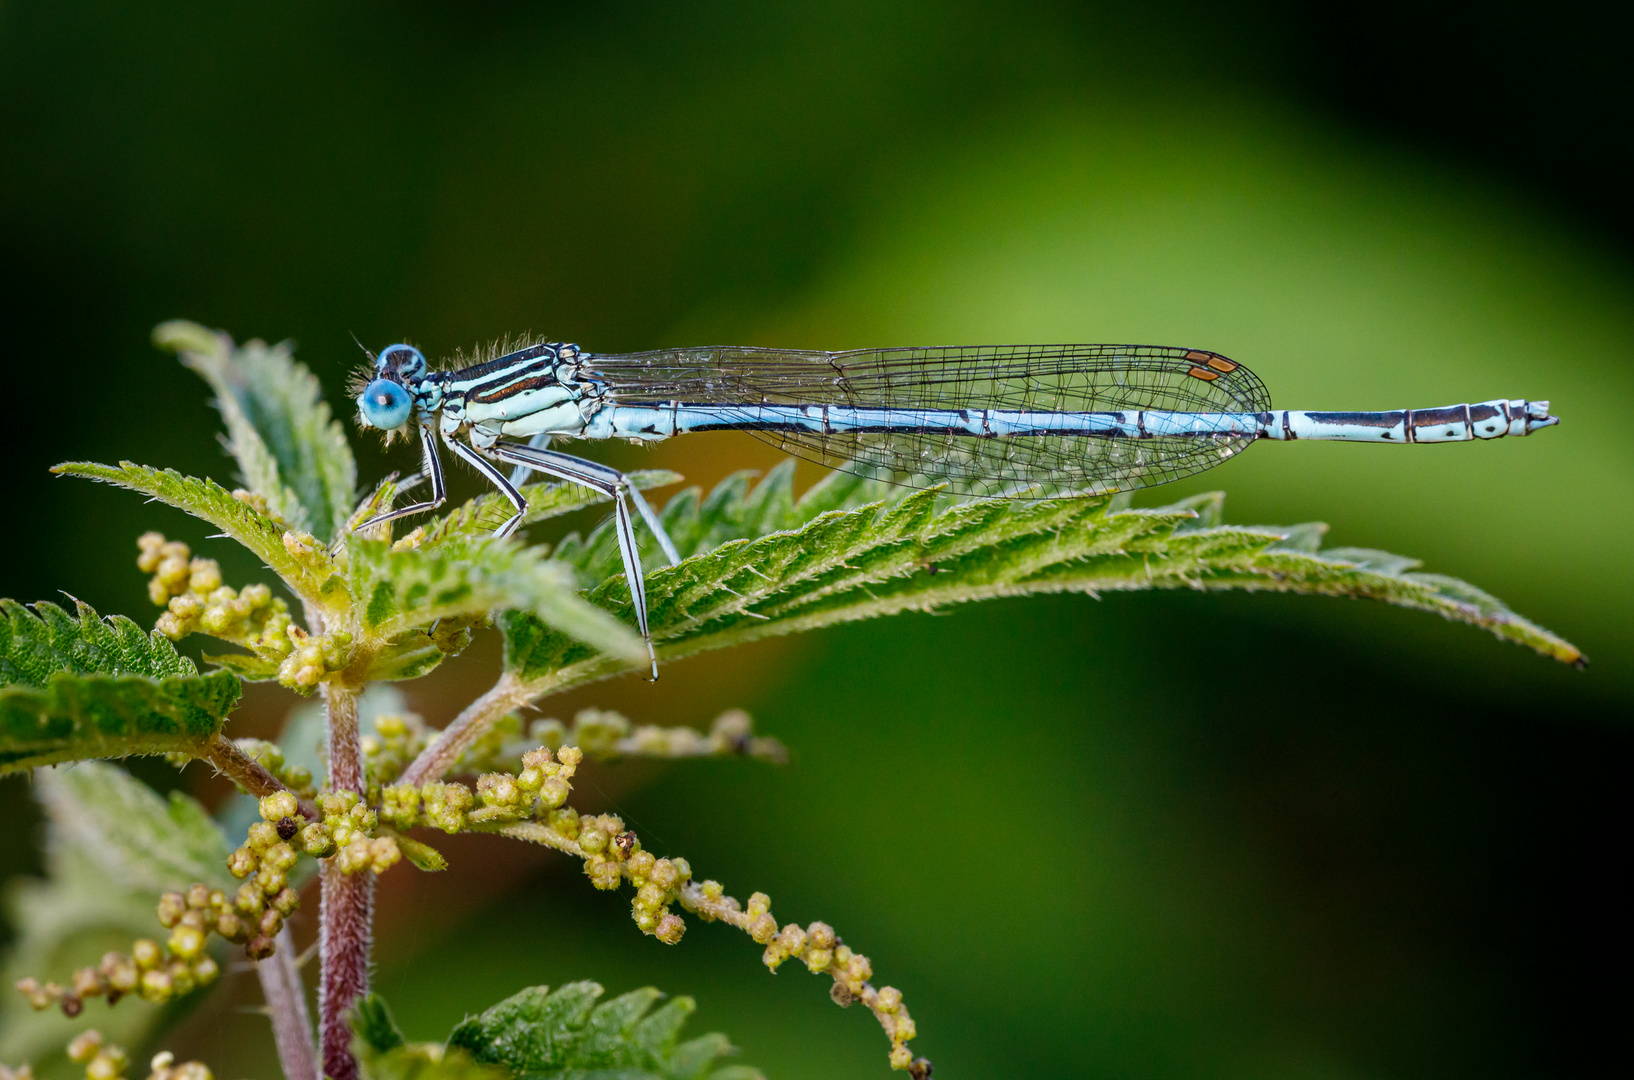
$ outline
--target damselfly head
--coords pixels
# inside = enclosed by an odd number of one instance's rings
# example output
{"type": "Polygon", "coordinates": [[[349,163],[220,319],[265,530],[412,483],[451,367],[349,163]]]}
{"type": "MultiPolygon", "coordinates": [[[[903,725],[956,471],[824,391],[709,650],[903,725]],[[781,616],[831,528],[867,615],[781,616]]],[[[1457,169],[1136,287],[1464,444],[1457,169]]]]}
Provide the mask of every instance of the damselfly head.
{"type": "Polygon", "coordinates": [[[382,378],[391,379],[405,386],[411,386],[425,375],[427,368],[426,362],[420,351],[406,344],[393,344],[382,350],[376,360],[376,373],[382,378]]]}
{"type": "Polygon", "coordinates": [[[390,378],[380,378],[369,383],[358,396],[359,417],[364,424],[388,432],[397,430],[408,422],[413,406],[413,398],[402,385],[390,378]]]}

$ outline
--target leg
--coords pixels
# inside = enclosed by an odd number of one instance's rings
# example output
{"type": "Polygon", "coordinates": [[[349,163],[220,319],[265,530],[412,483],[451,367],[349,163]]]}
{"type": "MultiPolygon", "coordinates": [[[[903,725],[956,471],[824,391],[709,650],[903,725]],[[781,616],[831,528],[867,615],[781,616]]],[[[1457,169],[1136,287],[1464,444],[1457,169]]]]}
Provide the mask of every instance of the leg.
{"type": "Polygon", "coordinates": [[[430,478],[432,489],[430,500],[410,505],[378,515],[359,525],[354,531],[362,531],[377,525],[422,512],[438,509],[446,500],[445,486],[441,463],[430,426],[422,426],[420,430],[422,450],[422,472],[430,478]]]}
{"type": "Polygon", "coordinates": [[[485,451],[490,456],[597,490],[613,498],[615,514],[615,529],[627,583],[630,590],[638,628],[648,647],[652,662],[652,679],[657,679],[656,657],[651,644],[642,567],[626,494],[630,489],[623,475],[603,466],[546,450],[528,447],[522,444],[501,441],[485,451]]]}
{"type": "MultiPolygon", "coordinates": [[[[605,465],[559,452],[535,448],[531,442],[527,447],[502,441],[499,445],[526,455],[529,460],[528,468],[550,473],[550,470],[535,462],[548,461],[571,470],[580,475],[597,477],[614,485],[633,502],[642,519],[654,535],[671,565],[678,565],[681,560],[677,550],[655,513],[640,492],[631,485],[625,475],[605,465]]],[[[521,460],[517,456],[505,460],[521,460]]]]}
{"type": "Polygon", "coordinates": [[[526,500],[495,466],[480,455],[476,450],[453,438],[445,435],[444,442],[456,455],[471,464],[511,502],[516,512],[494,532],[493,536],[502,538],[512,534],[520,524],[525,516],[527,508],[526,500]]]}
{"type": "MultiPolygon", "coordinates": [[[[519,488],[526,482],[533,470],[529,465],[517,465],[513,470],[510,476],[510,483],[515,487],[519,488]]],[[[543,450],[548,446],[552,436],[544,431],[531,436],[527,444],[528,448],[543,450]]]]}

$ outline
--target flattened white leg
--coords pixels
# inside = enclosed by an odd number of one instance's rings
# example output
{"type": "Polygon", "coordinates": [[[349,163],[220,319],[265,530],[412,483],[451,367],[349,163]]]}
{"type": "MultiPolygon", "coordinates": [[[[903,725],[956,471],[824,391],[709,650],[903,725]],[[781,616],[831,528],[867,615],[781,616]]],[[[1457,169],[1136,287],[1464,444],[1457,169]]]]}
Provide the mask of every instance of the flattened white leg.
{"type": "MultiPolygon", "coordinates": [[[[525,484],[533,471],[532,467],[527,465],[517,465],[512,471],[509,480],[513,486],[519,488],[525,484]]],[[[548,447],[552,437],[550,433],[544,432],[538,432],[529,439],[527,446],[532,449],[542,450],[548,447]]]]}
{"type": "MultiPolygon", "coordinates": [[[[378,515],[358,525],[354,531],[360,531],[397,519],[419,513],[438,509],[446,500],[444,477],[432,430],[429,426],[422,426],[420,430],[422,449],[422,472],[430,478],[432,490],[430,499],[378,515]]],[[[416,480],[411,484],[406,484],[404,488],[414,486],[420,481],[416,480]]]]}
{"type": "Polygon", "coordinates": [[[550,451],[502,440],[485,449],[485,453],[502,461],[519,465],[600,491],[614,500],[615,532],[639,630],[648,647],[653,680],[657,678],[656,656],[650,634],[643,571],[626,494],[632,490],[623,475],[605,466],[550,451]]]}
{"type": "Polygon", "coordinates": [[[444,435],[444,441],[454,453],[474,466],[512,503],[516,513],[493,532],[495,537],[507,537],[517,529],[525,517],[528,505],[526,500],[495,466],[484,458],[476,451],[452,437],[444,435]]]}

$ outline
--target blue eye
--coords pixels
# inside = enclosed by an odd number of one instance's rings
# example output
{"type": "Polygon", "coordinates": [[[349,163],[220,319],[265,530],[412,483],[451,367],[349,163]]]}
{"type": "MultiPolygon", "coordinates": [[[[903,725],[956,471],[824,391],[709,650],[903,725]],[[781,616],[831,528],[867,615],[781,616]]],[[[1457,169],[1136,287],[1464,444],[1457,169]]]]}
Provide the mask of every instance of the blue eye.
{"type": "Polygon", "coordinates": [[[377,379],[369,384],[358,398],[358,405],[361,418],[368,425],[382,430],[391,431],[400,428],[408,421],[412,408],[412,400],[405,388],[387,379],[377,379]]]}

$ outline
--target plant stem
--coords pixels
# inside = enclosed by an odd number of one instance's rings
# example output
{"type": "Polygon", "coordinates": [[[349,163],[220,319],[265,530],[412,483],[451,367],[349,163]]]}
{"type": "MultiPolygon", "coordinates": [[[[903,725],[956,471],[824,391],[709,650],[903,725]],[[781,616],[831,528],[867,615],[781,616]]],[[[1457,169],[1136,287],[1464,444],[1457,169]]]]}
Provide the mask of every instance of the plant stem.
{"type": "Polygon", "coordinates": [[[467,706],[410,764],[397,782],[417,787],[429,780],[439,779],[451,769],[465,749],[486,733],[493,724],[510,712],[528,703],[534,695],[513,674],[505,673],[490,690],[467,706]]]}
{"type": "MultiPolygon", "coordinates": [[[[350,1050],[352,1034],[346,1015],[358,998],[367,992],[375,877],[370,873],[344,874],[331,858],[322,863],[321,879],[319,1029],[323,1074],[332,1080],[358,1080],[358,1065],[350,1050]]],[[[332,681],[324,686],[328,717],[329,782],[332,790],[364,793],[364,768],[358,728],[357,693],[332,681]]]]}
{"type": "MultiPolygon", "coordinates": [[[[286,786],[261,764],[243,753],[234,742],[219,733],[205,747],[204,759],[234,782],[240,789],[258,798],[287,790],[286,786]]],[[[298,800],[300,812],[309,820],[316,820],[318,816],[315,806],[309,800],[298,800]]]]}
{"type": "Polygon", "coordinates": [[[278,933],[274,955],[255,964],[271,1022],[280,1064],[286,1080],[321,1080],[318,1070],[312,1028],[300,975],[295,963],[295,948],[287,926],[278,933]]]}

